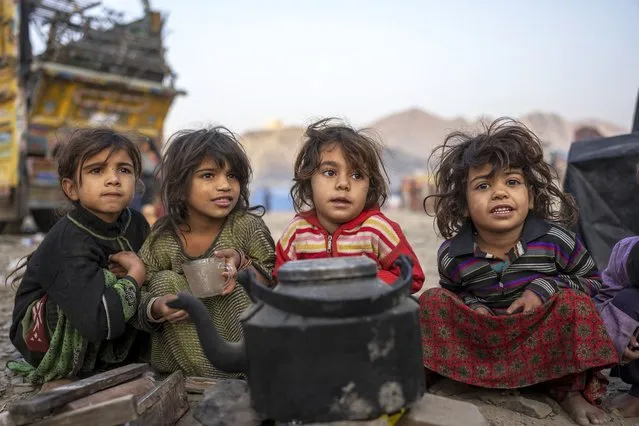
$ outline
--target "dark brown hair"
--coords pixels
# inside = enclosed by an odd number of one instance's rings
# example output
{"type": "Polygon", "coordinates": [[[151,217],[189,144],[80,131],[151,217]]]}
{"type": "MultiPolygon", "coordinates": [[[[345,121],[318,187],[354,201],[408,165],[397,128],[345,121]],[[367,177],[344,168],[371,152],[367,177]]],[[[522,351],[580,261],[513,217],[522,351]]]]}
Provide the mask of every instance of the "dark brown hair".
{"type": "Polygon", "coordinates": [[[137,180],[141,173],[141,156],[136,144],[128,137],[113,130],[106,128],[87,128],[74,130],[67,141],[61,144],[56,147],[56,158],[58,165],[58,174],[60,185],[64,179],[69,179],[75,182],[77,177],[77,186],[81,185],[82,181],[81,173],[77,173],[88,159],[104,150],[110,150],[110,155],[117,151],[123,150],[129,155],[133,163],[134,174],[137,180]]]}
{"type": "Polygon", "coordinates": [[[295,211],[299,213],[305,206],[313,208],[313,197],[311,183],[311,178],[318,169],[320,163],[322,150],[327,147],[338,145],[342,148],[348,165],[352,167],[358,167],[358,171],[369,178],[369,187],[365,207],[367,209],[375,205],[383,206],[388,196],[388,176],[381,157],[383,145],[369,134],[367,130],[357,130],[342,123],[333,124],[336,118],[325,118],[310,125],[306,130],[305,135],[306,139],[297,156],[294,167],[294,183],[291,189],[290,194],[294,204],[295,211]]]}
{"type": "Polygon", "coordinates": [[[442,145],[436,147],[430,155],[429,164],[433,161],[436,154],[439,162],[434,171],[435,185],[435,193],[424,198],[424,209],[428,214],[427,201],[431,198],[435,199],[433,205],[437,228],[444,238],[451,238],[456,234],[467,219],[468,209],[466,195],[467,176],[470,168],[492,164],[491,176],[509,168],[521,168],[535,203],[532,212],[544,219],[562,225],[569,226],[575,223],[578,213],[576,204],[572,196],[564,193],[556,184],[557,172],[544,161],[541,143],[536,135],[521,123],[506,117],[495,119],[482,133],[474,136],[461,132],[454,132],[448,135],[442,145]],[[558,200],[559,208],[553,208],[558,200]]]}
{"type": "Polygon", "coordinates": [[[156,172],[161,182],[161,197],[167,215],[158,219],[154,227],[154,238],[165,232],[169,232],[178,237],[181,227],[188,226],[188,219],[187,200],[192,180],[198,166],[206,159],[213,159],[218,167],[223,168],[226,164],[235,175],[240,185],[240,198],[232,211],[259,211],[257,215],[261,215],[265,212],[262,206],[249,207],[249,185],[252,175],[252,168],[243,147],[232,132],[223,126],[218,126],[209,129],[191,130],[182,130],[177,132],[170,137],[168,147],[163,156],[156,172]]]}
{"type": "MultiPolygon", "coordinates": [[[[73,130],[67,140],[57,144],[53,151],[58,164],[58,178],[61,186],[63,179],[70,179],[80,187],[82,179],[82,174],[78,172],[89,158],[105,150],[110,150],[109,156],[115,152],[121,150],[125,151],[130,157],[133,163],[134,175],[137,180],[141,174],[141,156],[136,144],[129,137],[107,128],[85,128],[73,130]]],[[[20,260],[18,266],[7,275],[5,283],[8,283],[10,278],[12,287],[23,278],[23,274],[19,273],[27,264],[33,253],[20,260]]]]}

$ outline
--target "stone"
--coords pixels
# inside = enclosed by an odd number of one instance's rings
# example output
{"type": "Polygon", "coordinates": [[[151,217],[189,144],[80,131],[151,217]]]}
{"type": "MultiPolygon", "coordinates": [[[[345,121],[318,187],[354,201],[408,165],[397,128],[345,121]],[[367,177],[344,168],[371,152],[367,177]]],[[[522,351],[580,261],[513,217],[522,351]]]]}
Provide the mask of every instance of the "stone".
{"type": "Polygon", "coordinates": [[[428,392],[436,395],[445,396],[455,396],[473,392],[477,389],[470,385],[452,380],[447,378],[443,378],[431,386],[428,390],[428,392]]]}
{"type": "Polygon", "coordinates": [[[420,400],[411,406],[409,411],[398,421],[397,426],[457,426],[461,425],[468,426],[489,426],[489,424],[476,406],[471,403],[456,400],[432,394],[425,394],[420,400]]]}
{"type": "Polygon", "coordinates": [[[542,402],[521,396],[510,396],[490,394],[481,394],[480,399],[485,402],[520,413],[530,417],[541,419],[545,418],[553,414],[553,410],[551,406],[542,402]]]}
{"type": "Polygon", "coordinates": [[[215,385],[207,389],[204,393],[203,398],[197,406],[193,410],[193,417],[204,426],[260,426],[263,419],[252,409],[247,383],[242,380],[237,380],[231,379],[218,381],[215,385]]]}
{"type": "Polygon", "coordinates": [[[13,393],[16,394],[23,394],[32,392],[36,389],[34,386],[30,385],[18,385],[13,387],[13,393]]]}
{"type": "Polygon", "coordinates": [[[339,421],[333,422],[313,423],[305,424],[305,426],[387,426],[389,425],[388,421],[384,418],[378,418],[378,419],[366,421],[339,421]]]}

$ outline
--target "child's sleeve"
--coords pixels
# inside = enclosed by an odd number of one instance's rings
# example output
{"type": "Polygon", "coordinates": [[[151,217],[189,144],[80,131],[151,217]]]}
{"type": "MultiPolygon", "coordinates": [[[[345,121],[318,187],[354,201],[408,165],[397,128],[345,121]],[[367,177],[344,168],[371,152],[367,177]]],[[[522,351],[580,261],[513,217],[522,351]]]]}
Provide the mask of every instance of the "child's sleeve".
{"type": "Polygon", "coordinates": [[[630,286],[637,288],[639,287],[639,242],[636,242],[629,253],[628,258],[626,265],[626,273],[627,271],[630,286]]]}
{"type": "Polygon", "coordinates": [[[557,228],[553,228],[559,235],[555,244],[555,262],[558,273],[556,276],[545,276],[537,278],[530,283],[527,288],[539,296],[544,302],[551,298],[560,288],[569,288],[583,292],[592,297],[598,293],[602,285],[601,276],[591,255],[585,247],[575,235],[557,228]]]}
{"type": "Polygon", "coordinates": [[[252,259],[252,264],[266,279],[271,280],[276,259],[275,250],[275,243],[269,229],[261,218],[251,215],[247,215],[250,219],[245,230],[246,234],[243,237],[243,247],[238,247],[244,250],[246,254],[252,259]]]}
{"type": "Polygon", "coordinates": [[[364,222],[358,232],[359,234],[369,236],[373,253],[378,260],[381,268],[378,272],[378,278],[388,284],[391,284],[396,281],[400,274],[400,267],[395,263],[401,254],[409,257],[413,264],[411,291],[413,294],[422,288],[425,279],[424,274],[418,259],[400,227],[398,224],[390,220],[383,215],[378,214],[370,217],[364,222]]]}
{"type": "Polygon", "coordinates": [[[440,247],[438,251],[437,261],[438,265],[438,271],[440,279],[440,286],[445,289],[456,294],[457,296],[463,300],[464,304],[472,309],[485,308],[490,310],[483,299],[475,296],[466,290],[457,280],[453,279],[453,273],[456,263],[449,255],[448,252],[450,245],[450,241],[445,241],[440,247]]]}
{"type": "Polygon", "coordinates": [[[118,279],[108,270],[100,267],[101,249],[86,236],[83,242],[75,242],[67,247],[62,246],[58,271],[50,285],[44,289],[52,301],[61,309],[72,325],[88,340],[92,342],[115,339],[124,333],[127,322],[136,312],[139,296],[138,285],[134,278],[128,276],[118,279]]]}
{"type": "Polygon", "coordinates": [[[388,221],[384,224],[381,223],[377,224],[371,221],[370,225],[375,228],[378,233],[377,251],[382,257],[379,258],[382,269],[377,273],[380,279],[388,284],[395,282],[400,275],[400,267],[395,263],[399,256],[403,254],[409,257],[413,264],[411,292],[416,293],[422,288],[425,278],[424,273],[418,259],[400,227],[398,224],[388,221]],[[383,251],[390,249],[390,253],[384,255],[383,251]]]}
{"type": "Polygon", "coordinates": [[[133,327],[139,330],[151,333],[162,328],[162,323],[154,320],[150,316],[150,310],[151,306],[157,297],[152,292],[152,288],[155,280],[159,272],[171,269],[170,259],[169,256],[164,254],[161,248],[164,244],[155,245],[159,241],[161,237],[155,238],[152,237],[146,239],[139,253],[139,257],[143,262],[145,266],[146,278],[145,284],[141,290],[136,315],[132,318],[131,323],[133,327]]]}
{"type": "Polygon", "coordinates": [[[277,242],[275,250],[275,264],[273,270],[273,281],[277,284],[277,272],[282,265],[289,261],[294,259],[295,245],[295,239],[296,235],[295,230],[296,228],[292,222],[283,232],[281,237],[277,242]]]}

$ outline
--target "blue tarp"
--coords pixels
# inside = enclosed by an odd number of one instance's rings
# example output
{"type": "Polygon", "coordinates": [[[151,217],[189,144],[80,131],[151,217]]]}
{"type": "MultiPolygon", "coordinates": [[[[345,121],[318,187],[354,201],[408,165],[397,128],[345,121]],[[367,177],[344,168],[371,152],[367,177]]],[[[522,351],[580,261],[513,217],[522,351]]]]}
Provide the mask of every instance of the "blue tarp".
{"type": "Polygon", "coordinates": [[[286,187],[259,187],[251,189],[250,200],[250,206],[261,205],[267,207],[269,211],[293,211],[293,204],[289,194],[290,188],[286,187]]]}

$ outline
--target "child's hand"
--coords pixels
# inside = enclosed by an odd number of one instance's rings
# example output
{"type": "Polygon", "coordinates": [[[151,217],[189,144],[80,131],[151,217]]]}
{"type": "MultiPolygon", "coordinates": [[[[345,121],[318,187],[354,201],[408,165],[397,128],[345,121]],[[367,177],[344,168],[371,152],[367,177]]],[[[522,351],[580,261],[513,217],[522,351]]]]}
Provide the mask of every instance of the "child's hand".
{"type": "Polygon", "coordinates": [[[213,253],[216,257],[220,258],[224,258],[226,265],[226,271],[222,275],[228,280],[223,290],[222,295],[227,295],[231,293],[236,287],[236,283],[237,269],[241,260],[239,255],[237,251],[233,249],[221,249],[223,250],[218,250],[213,253]]]}
{"type": "Polygon", "coordinates": [[[623,364],[634,360],[639,359],[639,343],[637,340],[636,333],[635,331],[635,335],[630,336],[630,341],[628,345],[624,350],[622,360],[623,364]]]}
{"type": "Polygon", "coordinates": [[[177,299],[177,295],[172,294],[168,294],[155,299],[151,308],[151,313],[154,319],[158,320],[162,318],[172,323],[178,322],[188,318],[188,313],[183,310],[170,308],[167,304],[167,302],[177,299]]]}
{"type": "Polygon", "coordinates": [[[537,308],[543,304],[542,300],[537,294],[530,290],[525,290],[523,294],[511,304],[507,310],[507,314],[511,314],[515,313],[521,309],[523,309],[523,312],[528,312],[533,310],[537,308]]]}
{"type": "Polygon", "coordinates": [[[118,279],[122,278],[127,275],[127,270],[123,267],[117,263],[113,262],[109,262],[108,267],[109,271],[113,273],[118,279]]]}
{"type": "Polygon", "coordinates": [[[138,256],[134,252],[124,251],[111,255],[109,258],[109,268],[112,272],[115,270],[119,272],[114,272],[117,276],[124,271],[124,275],[128,275],[132,277],[136,280],[138,287],[142,287],[144,283],[146,275],[145,274],[145,268],[144,264],[138,256]]]}
{"type": "Polygon", "coordinates": [[[475,307],[474,311],[480,314],[485,315],[492,315],[489,309],[485,307],[481,306],[476,308],[475,307]]]}

